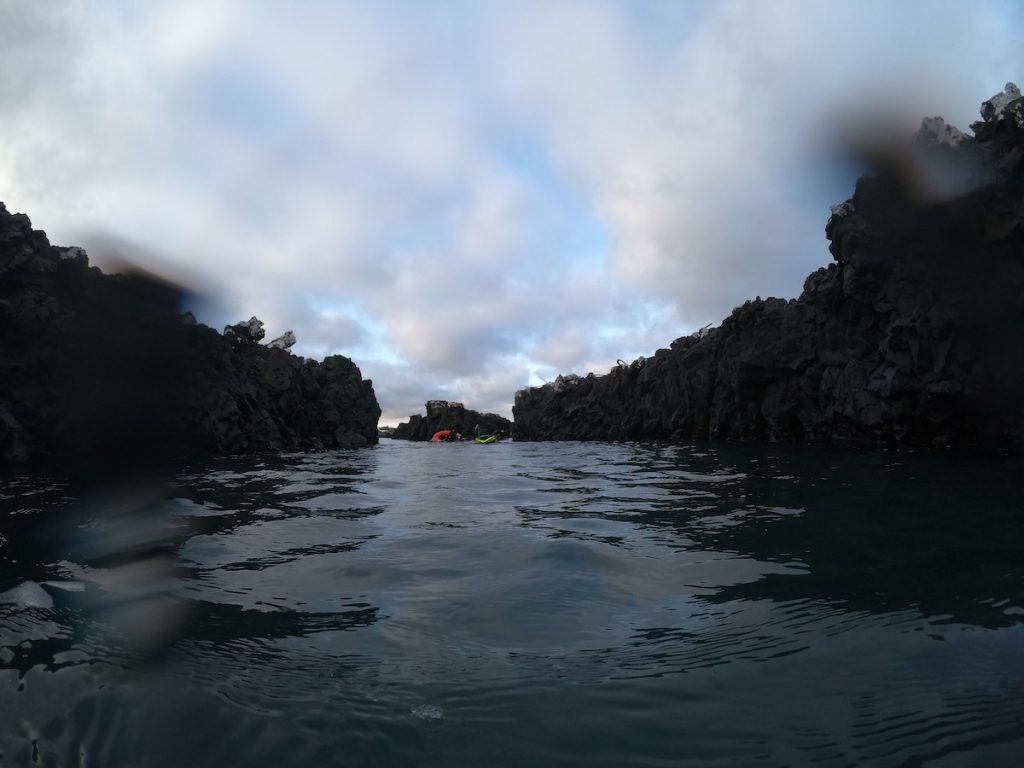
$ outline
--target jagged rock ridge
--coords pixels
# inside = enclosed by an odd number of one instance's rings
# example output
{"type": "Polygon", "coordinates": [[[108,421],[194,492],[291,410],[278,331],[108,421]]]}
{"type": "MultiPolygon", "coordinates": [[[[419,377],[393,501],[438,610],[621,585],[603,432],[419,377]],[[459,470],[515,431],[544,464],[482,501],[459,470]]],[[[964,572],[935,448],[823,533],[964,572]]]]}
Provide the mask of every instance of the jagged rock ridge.
{"type": "Polygon", "coordinates": [[[556,383],[517,392],[514,413],[517,439],[708,439],[794,441],[881,441],[923,445],[1024,446],[1024,192],[1024,101],[1016,87],[1011,85],[981,106],[983,120],[972,125],[973,138],[935,118],[925,119],[911,147],[857,182],[853,197],[834,208],[825,230],[835,262],[809,275],[799,298],[748,301],[716,327],[677,340],[648,359],[620,366],[603,376],[561,377],[556,383]]]}
{"type": "Polygon", "coordinates": [[[350,359],[337,355],[318,363],[287,352],[296,337],[290,332],[264,346],[262,324],[257,318],[226,328],[224,335],[196,322],[191,313],[179,314],[182,290],[142,274],[104,274],[92,267],[82,249],[51,246],[44,232],[33,230],[27,215],[11,213],[0,203],[0,464],[37,463],[113,469],[154,457],[365,446],[376,443],[379,409],[372,386],[350,359]]]}

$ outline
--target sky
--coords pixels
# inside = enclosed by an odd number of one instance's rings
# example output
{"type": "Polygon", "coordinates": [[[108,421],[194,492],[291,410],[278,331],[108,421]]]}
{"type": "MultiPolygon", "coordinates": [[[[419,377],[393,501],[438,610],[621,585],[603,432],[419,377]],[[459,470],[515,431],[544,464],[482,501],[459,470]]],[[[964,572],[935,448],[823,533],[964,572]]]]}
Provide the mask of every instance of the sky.
{"type": "Polygon", "coordinates": [[[916,1],[548,0],[544,2],[316,2],[305,0],[0,0],[0,202],[29,216],[58,245],[83,245],[101,267],[126,258],[199,289],[209,300],[195,305],[199,319],[216,327],[255,315],[265,322],[268,339],[293,329],[302,356],[347,355],[371,378],[387,425],[421,412],[427,399],[459,400],[472,409],[510,414],[515,391],[570,373],[602,373],[723,318],[749,297],[797,297],[807,274],[830,261],[823,229],[831,206],[850,196],[858,171],[836,148],[844,125],[881,113],[912,130],[925,115],[939,115],[966,131],[982,101],[1024,75],[1021,4],[996,0],[916,1]]]}

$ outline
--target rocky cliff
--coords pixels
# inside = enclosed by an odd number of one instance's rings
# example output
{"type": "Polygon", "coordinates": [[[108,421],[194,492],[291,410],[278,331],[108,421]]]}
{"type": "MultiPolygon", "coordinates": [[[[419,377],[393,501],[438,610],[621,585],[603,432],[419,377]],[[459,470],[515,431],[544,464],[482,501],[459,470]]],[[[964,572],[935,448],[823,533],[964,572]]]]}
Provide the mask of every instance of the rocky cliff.
{"type": "Polygon", "coordinates": [[[21,214],[13,215],[0,203],[0,464],[36,463],[81,469],[125,467],[171,456],[364,446],[377,442],[376,424],[380,413],[371,382],[363,380],[354,362],[338,355],[320,363],[294,356],[287,349],[295,340],[290,333],[262,346],[262,323],[255,319],[226,329],[223,335],[180,314],[182,290],[145,274],[104,274],[92,267],[82,249],[56,247],[21,214]]]}
{"type": "Polygon", "coordinates": [[[1024,102],[1010,83],[1005,90],[982,105],[982,121],[972,124],[973,138],[935,118],[926,119],[910,146],[875,154],[875,172],[858,180],[853,197],[834,208],[825,230],[834,262],[808,276],[799,299],[749,300],[721,323],[603,376],[560,377],[553,384],[517,392],[514,413],[517,440],[588,439],[697,439],[793,441],[880,441],[924,445],[1024,446],[1024,102]]]}
{"type": "Polygon", "coordinates": [[[439,400],[430,400],[425,405],[425,415],[413,415],[408,422],[404,422],[397,427],[392,436],[396,439],[404,439],[416,441],[430,440],[437,431],[445,429],[454,429],[465,437],[472,437],[479,424],[481,434],[496,434],[500,432],[507,436],[512,433],[512,424],[508,419],[492,413],[483,413],[465,408],[462,403],[439,400]]]}

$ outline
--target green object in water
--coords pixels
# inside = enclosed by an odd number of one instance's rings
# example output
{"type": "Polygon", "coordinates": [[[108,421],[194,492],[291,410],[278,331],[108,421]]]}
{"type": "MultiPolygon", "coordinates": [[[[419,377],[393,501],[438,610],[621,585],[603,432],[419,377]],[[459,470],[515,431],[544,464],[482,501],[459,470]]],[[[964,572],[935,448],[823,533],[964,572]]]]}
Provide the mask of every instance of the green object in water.
{"type": "Polygon", "coordinates": [[[474,442],[480,444],[487,444],[492,443],[497,441],[497,435],[489,435],[487,436],[481,436],[475,438],[474,442]]]}

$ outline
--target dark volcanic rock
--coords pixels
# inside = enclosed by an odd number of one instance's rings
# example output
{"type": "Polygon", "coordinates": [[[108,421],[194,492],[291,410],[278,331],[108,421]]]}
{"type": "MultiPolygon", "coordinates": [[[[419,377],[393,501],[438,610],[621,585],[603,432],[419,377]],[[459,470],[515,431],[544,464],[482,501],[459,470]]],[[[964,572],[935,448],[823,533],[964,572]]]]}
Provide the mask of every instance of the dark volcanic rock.
{"type": "Polygon", "coordinates": [[[834,208],[825,230],[835,262],[809,275],[798,300],[756,299],[736,309],[719,327],[679,339],[650,358],[618,367],[605,376],[559,377],[555,383],[518,392],[514,409],[516,439],[674,439],[883,441],[923,445],[1024,446],[1024,192],[1024,102],[1009,84],[1006,91],[984,104],[972,139],[936,118],[925,119],[912,145],[893,163],[878,163],[878,173],[859,179],[852,199],[834,208]]]}
{"type": "Polygon", "coordinates": [[[291,355],[288,351],[252,343],[239,349],[238,342],[200,325],[189,344],[188,354],[203,373],[194,380],[182,430],[193,453],[241,453],[289,449],[355,448],[376,444],[379,409],[370,380],[363,380],[357,366],[347,357],[333,356],[318,362],[291,355]]]}
{"type": "Polygon", "coordinates": [[[420,441],[430,440],[437,431],[445,429],[454,429],[465,437],[469,438],[473,437],[478,426],[480,434],[511,434],[512,424],[508,419],[492,413],[483,413],[465,408],[462,403],[439,400],[430,400],[425,405],[425,416],[413,414],[408,422],[401,423],[393,433],[393,438],[420,441]]]}
{"type": "Polygon", "coordinates": [[[258,344],[265,336],[264,324],[254,316],[248,321],[226,326],[224,330],[224,336],[235,350],[244,350],[258,344]]]}
{"type": "Polygon", "coordinates": [[[90,266],[82,249],[56,247],[21,214],[13,215],[0,203],[0,463],[59,464],[85,472],[121,469],[171,456],[364,446],[378,442],[376,427],[380,412],[372,387],[351,360],[336,355],[318,363],[258,343],[264,334],[257,318],[225,329],[224,335],[197,323],[190,313],[180,316],[181,290],[144,274],[104,274],[90,266]]]}

